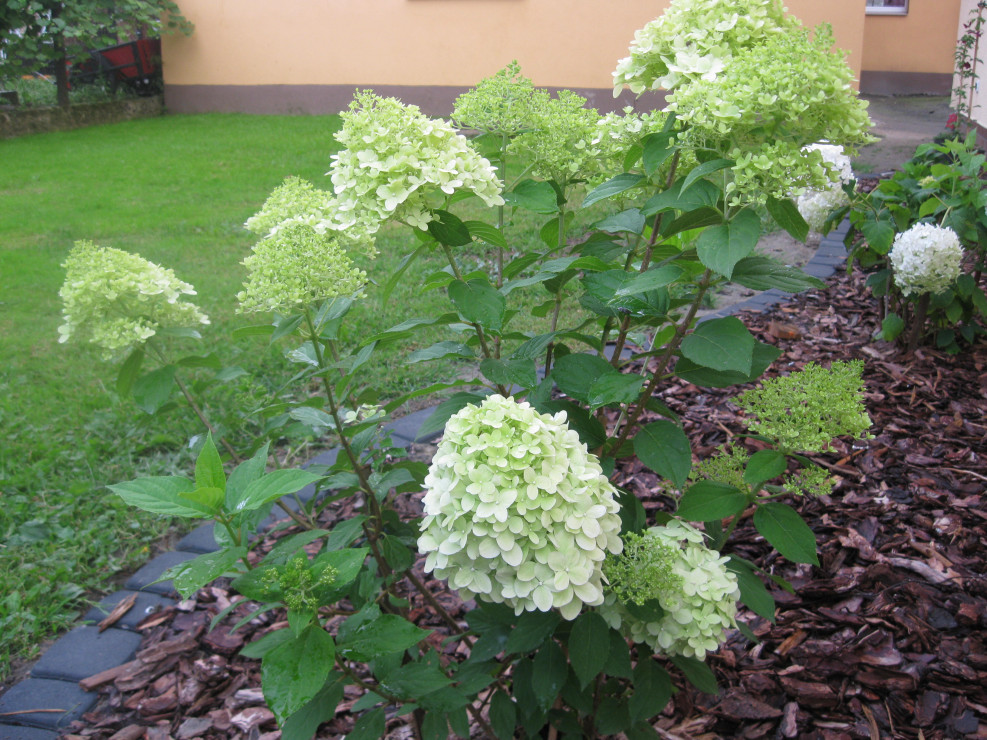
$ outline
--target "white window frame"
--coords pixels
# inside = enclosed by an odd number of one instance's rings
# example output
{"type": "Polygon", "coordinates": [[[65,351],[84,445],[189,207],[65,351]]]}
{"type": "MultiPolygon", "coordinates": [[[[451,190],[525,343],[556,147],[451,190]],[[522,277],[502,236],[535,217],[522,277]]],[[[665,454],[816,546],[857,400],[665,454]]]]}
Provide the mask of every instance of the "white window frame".
{"type": "Polygon", "coordinates": [[[896,7],[872,6],[868,1],[865,11],[867,15],[890,15],[903,16],[908,14],[908,8],[909,0],[905,0],[905,4],[904,7],[896,7]]]}

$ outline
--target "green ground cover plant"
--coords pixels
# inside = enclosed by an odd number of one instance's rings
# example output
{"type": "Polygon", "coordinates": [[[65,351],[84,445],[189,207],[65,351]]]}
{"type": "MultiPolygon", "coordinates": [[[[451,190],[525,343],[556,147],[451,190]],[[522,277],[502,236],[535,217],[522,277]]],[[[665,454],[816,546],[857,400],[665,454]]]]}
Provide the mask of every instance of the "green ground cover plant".
{"type": "MultiPolygon", "coordinates": [[[[256,422],[242,413],[259,396],[278,391],[286,362],[261,340],[232,347],[225,341],[234,325],[246,323],[231,310],[246,271],[240,264],[255,239],[242,224],[288,172],[322,183],[330,162],[325,151],[333,126],[331,117],[271,117],[232,115],[166,117],[0,141],[0,344],[4,359],[0,367],[0,541],[0,631],[0,681],[8,675],[13,658],[31,658],[42,640],[73,621],[90,598],[111,588],[113,574],[140,564],[168,531],[169,522],[145,516],[106,495],[104,485],[138,475],[177,472],[189,466],[188,440],[201,433],[193,412],[184,405],[155,418],[153,427],[131,399],[114,396],[114,371],[95,350],[79,344],[68,351],[58,344],[62,266],[74,241],[87,238],[164,263],[199,290],[196,300],[212,320],[202,331],[205,352],[219,352],[224,363],[249,367],[252,375],[217,387],[210,399],[221,423],[234,437],[256,433],[256,422]]],[[[353,325],[354,337],[399,323],[410,304],[425,312],[438,310],[441,297],[398,286],[390,303],[363,305],[353,325]]],[[[413,386],[422,370],[393,361],[375,367],[367,378],[385,394],[396,394],[413,386]]],[[[390,229],[379,238],[381,275],[394,271],[406,249],[406,235],[390,229]]],[[[288,455],[307,455],[310,434],[300,428],[286,439],[288,455]]],[[[453,377],[462,368],[454,358],[434,362],[428,372],[453,377]]],[[[493,257],[479,248],[468,255],[474,267],[493,257]]],[[[419,340],[424,347],[441,337],[439,330],[419,340]]]]}

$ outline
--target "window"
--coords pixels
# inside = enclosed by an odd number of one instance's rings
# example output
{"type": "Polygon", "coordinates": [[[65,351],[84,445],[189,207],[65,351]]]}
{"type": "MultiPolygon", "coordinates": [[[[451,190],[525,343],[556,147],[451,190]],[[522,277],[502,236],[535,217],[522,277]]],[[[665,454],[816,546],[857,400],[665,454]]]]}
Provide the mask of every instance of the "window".
{"type": "Polygon", "coordinates": [[[907,15],[908,11],[908,0],[866,0],[866,13],[878,15],[907,15]]]}

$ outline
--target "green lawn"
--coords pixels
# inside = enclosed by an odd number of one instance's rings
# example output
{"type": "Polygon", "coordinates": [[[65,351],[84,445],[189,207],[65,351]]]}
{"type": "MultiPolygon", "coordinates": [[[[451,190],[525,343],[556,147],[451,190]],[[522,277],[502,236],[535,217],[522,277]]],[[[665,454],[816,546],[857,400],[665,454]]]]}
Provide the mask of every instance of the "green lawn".
{"type": "MultiPolygon", "coordinates": [[[[323,117],[269,117],[238,115],[173,116],[0,141],[0,426],[0,635],[0,682],[8,675],[12,660],[31,658],[42,640],[74,621],[84,606],[113,588],[114,575],[137,566],[168,532],[169,523],[141,515],[109,494],[105,485],[146,473],[189,472],[187,440],[202,430],[187,408],[153,423],[128,400],[113,396],[116,369],[86,347],[59,344],[61,265],[74,242],[84,239],[138,253],[173,270],[198,290],[196,301],[213,319],[195,353],[217,351],[226,362],[247,367],[260,381],[240,381],[210,399],[222,412],[237,415],[259,391],[287,377],[280,349],[257,339],[230,342],[231,329],[268,319],[236,315],[234,298],[245,273],[240,264],[254,240],[241,226],[286,175],[297,174],[327,188],[329,121],[323,117]]],[[[409,278],[383,306],[373,292],[353,313],[353,341],[416,315],[428,315],[448,305],[441,293],[414,294],[424,275],[444,265],[438,256],[415,265],[409,278]]],[[[450,376],[459,369],[441,361],[408,368],[393,356],[366,377],[384,396],[450,376]]],[[[379,238],[380,257],[367,270],[382,282],[412,245],[407,231],[390,229],[379,238]]],[[[465,255],[472,268],[487,255],[465,255]]],[[[441,338],[425,336],[410,350],[441,338]]]]}

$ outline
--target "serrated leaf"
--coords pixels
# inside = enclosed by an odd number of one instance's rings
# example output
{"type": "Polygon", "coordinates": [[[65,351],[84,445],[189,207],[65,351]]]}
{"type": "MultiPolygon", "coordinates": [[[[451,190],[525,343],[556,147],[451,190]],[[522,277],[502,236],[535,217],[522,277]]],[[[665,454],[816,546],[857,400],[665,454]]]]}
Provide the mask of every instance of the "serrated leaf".
{"type": "Polygon", "coordinates": [[[518,619],[515,629],[510,634],[505,649],[508,653],[527,653],[537,649],[548,639],[561,619],[556,612],[546,612],[533,611],[523,613],[518,619]]]}
{"type": "Polygon", "coordinates": [[[271,472],[252,482],[247,485],[238,499],[231,503],[233,510],[238,512],[253,510],[286,494],[295,493],[303,488],[320,480],[322,476],[298,469],[284,469],[271,472]]]}
{"type": "Polygon", "coordinates": [[[807,274],[798,268],[787,266],[773,258],[759,255],[754,255],[743,259],[734,266],[731,280],[753,290],[779,289],[788,293],[795,293],[812,288],[825,288],[825,282],[807,274]]]}
{"type": "Polygon", "coordinates": [[[719,187],[708,181],[700,180],[684,193],[682,187],[683,179],[673,183],[672,187],[659,193],[648,200],[642,208],[642,213],[647,217],[665,210],[677,210],[686,212],[704,208],[713,208],[717,205],[720,195],[719,187]]]}
{"type": "Polygon", "coordinates": [[[879,254],[887,254],[892,245],[895,233],[894,225],[887,221],[872,221],[868,220],[861,225],[860,230],[867,241],[868,245],[871,249],[879,254]]]}
{"type": "Polygon", "coordinates": [[[645,174],[651,178],[658,170],[675,152],[675,148],[668,145],[676,132],[672,131],[665,131],[658,133],[650,134],[643,139],[643,148],[642,157],[645,174]]]}
{"type": "Polygon", "coordinates": [[[443,430],[449,418],[469,404],[480,404],[487,397],[482,394],[462,392],[455,394],[438,405],[432,413],[419,428],[417,439],[422,439],[432,434],[443,430]]]}
{"type": "Polygon", "coordinates": [[[372,621],[363,623],[355,630],[346,632],[345,640],[341,635],[338,639],[337,649],[339,653],[353,660],[367,662],[384,655],[403,651],[412,647],[428,637],[430,631],[419,628],[398,615],[382,614],[372,621]]]}
{"type": "Polygon", "coordinates": [[[466,227],[472,236],[499,248],[507,248],[508,244],[506,239],[501,231],[494,226],[484,222],[471,220],[463,222],[466,227]]]}
{"type": "Polygon", "coordinates": [[[402,698],[409,699],[417,699],[449,685],[451,681],[438,666],[424,660],[420,660],[400,666],[391,672],[390,670],[380,683],[384,689],[402,698]]]}
{"type": "Polygon", "coordinates": [[[656,473],[679,487],[683,486],[688,478],[692,465],[691,448],[688,438],[680,426],[669,420],[661,419],[643,426],[634,437],[634,451],[643,464],[656,473]]]}
{"type": "Polygon", "coordinates": [[[210,432],[207,436],[204,444],[196,460],[195,469],[195,477],[197,488],[217,488],[225,492],[226,484],[226,477],[222,462],[210,432]]]}
{"type": "Polygon", "coordinates": [[[719,688],[712,670],[702,661],[697,659],[683,656],[671,656],[672,663],[681,670],[689,681],[699,690],[714,695],[719,693],[719,688]]]}
{"type": "Polygon", "coordinates": [[[725,224],[710,227],[702,232],[696,242],[697,255],[704,266],[730,279],[737,263],[751,253],[757,245],[761,232],[760,219],[752,209],[743,209],[725,224]]]}
{"type": "Polygon", "coordinates": [[[212,510],[208,507],[183,497],[179,494],[191,492],[194,488],[193,482],[185,478],[166,476],[155,476],[140,478],[127,482],[111,485],[107,487],[129,504],[153,513],[169,516],[178,516],[194,518],[210,518],[213,514],[212,510]]]}
{"type": "Polygon", "coordinates": [[[174,381],[176,369],[174,365],[166,365],[140,377],[135,382],[133,388],[133,397],[138,407],[146,413],[153,415],[170,399],[174,386],[174,381]]]}
{"type": "Polygon", "coordinates": [[[600,376],[591,384],[588,394],[587,402],[590,408],[594,409],[604,406],[618,404],[629,404],[636,401],[642,390],[644,378],[636,374],[623,374],[618,372],[600,376]]]}
{"type": "Polygon", "coordinates": [[[673,686],[669,674],[648,657],[639,661],[633,672],[633,686],[634,690],[628,702],[628,709],[632,722],[636,723],[653,717],[661,712],[665,707],[673,694],[673,686]]]}
{"type": "Polygon", "coordinates": [[[475,356],[473,351],[467,346],[461,343],[448,340],[435,343],[429,347],[417,350],[408,355],[406,360],[406,364],[414,364],[420,362],[428,361],[450,357],[464,358],[471,359],[475,356]]]}
{"type": "Polygon", "coordinates": [[[787,198],[781,199],[769,196],[766,205],[768,212],[777,224],[793,237],[799,241],[804,243],[808,237],[809,227],[793,201],[787,198]]]}
{"type": "Polygon", "coordinates": [[[531,682],[536,700],[541,708],[546,711],[551,707],[565,682],[568,672],[568,665],[565,655],[557,643],[553,640],[548,640],[535,655],[531,682]]]}
{"type": "Polygon", "coordinates": [[[503,323],[506,306],[506,299],[496,288],[481,280],[472,280],[468,282],[457,280],[448,285],[449,297],[462,317],[468,322],[478,324],[485,329],[499,331],[503,323]]]}
{"type": "Polygon", "coordinates": [[[238,547],[201,555],[191,560],[173,566],[165,571],[160,580],[171,579],[176,590],[186,599],[190,598],[197,590],[213,581],[234,568],[241,558],[247,555],[246,548],[238,547]]]}
{"type": "Polygon", "coordinates": [[[311,700],[323,686],[334,664],[335,645],[331,636],[318,625],[308,626],[297,638],[282,643],[265,655],[261,666],[262,684],[265,701],[280,723],[311,700]]]}
{"type": "Polygon", "coordinates": [[[755,529],[784,557],[792,562],[819,565],[815,535],[798,513],[791,507],[785,504],[774,502],[760,504],[755,511],[754,518],[755,529]]]}
{"type": "Polygon", "coordinates": [[[726,567],[732,572],[736,574],[741,595],[741,601],[756,614],[767,619],[773,623],[775,619],[775,601],[761,579],[757,576],[752,568],[742,559],[731,553],[726,567]]]}
{"type": "Polygon", "coordinates": [[[480,364],[480,371],[487,379],[493,383],[507,387],[515,385],[525,389],[533,388],[538,382],[534,359],[513,358],[506,360],[500,360],[492,358],[486,358],[480,364]]]}
{"type": "Polygon", "coordinates": [[[140,345],[133,350],[122,364],[118,373],[116,384],[117,393],[121,396],[125,396],[131,393],[143,362],[145,354],[144,346],[140,345]]]}
{"type": "Polygon", "coordinates": [[[622,233],[641,234],[644,228],[646,219],[637,208],[632,208],[621,212],[603,219],[595,223],[594,227],[602,231],[610,233],[622,233]]]}
{"type": "Polygon", "coordinates": [[[588,403],[590,390],[595,382],[603,376],[618,373],[609,362],[598,356],[580,353],[574,353],[562,357],[558,359],[552,369],[552,377],[562,392],[584,403],[588,403]]]}
{"type": "Polygon", "coordinates": [[[712,480],[701,480],[689,488],[680,499],[676,514],[687,521],[711,522],[741,513],[747,504],[747,496],[735,487],[712,480]]]}
{"type": "Polygon", "coordinates": [[[386,736],[386,716],[383,708],[378,708],[369,712],[358,719],[350,732],[346,734],[345,740],[379,740],[386,736]]]}
{"type": "Polygon", "coordinates": [[[575,620],[567,643],[570,661],[574,672],[580,683],[581,688],[585,688],[605,667],[610,651],[610,628],[604,619],[596,612],[584,612],[575,620]]]}
{"type": "Polygon", "coordinates": [[[450,212],[443,210],[436,210],[432,213],[438,218],[428,223],[427,228],[430,235],[443,245],[453,247],[464,246],[472,243],[472,237],[468,228],[459,218],[450,212]]]}
{"type": "Polygon", "coordinates": [[[764,449],[756,452],[752,455],[748,462],[743,475],[744,481],[754,489],[758,488],[765,482],[782,475],[787,467],[787,459],[783,453],[772,449],[764,449]]]}
{"type": "Polygon", "coordinates": [[[889,312],[882,321],[881,330],[881,339],[889,342],[894,341],[903,332],[906,327],[904,320],[895,312],[889,312]]]}
{"type": "Polygon", "coordinates": [[[517,184],[511,191],[504,193],[503,197],[508,205],[520,207],[538,214],[549,215],[557,214],[559,208],[557,194],[548,182],[541,182],[528,179],[517,184]]]}
{"type": "Polygon", "coordinates": [[[752,381],[759,377],[771,363],[781,355],[781,350],[766,343],[758,342],[754,348],[751,372],[746,374],[732,371],[717,371],[699,365],[685,358],[680,359],[675,366],[674,375],[702,387],[723,387],[752,381]]]}
{"type": "Polygon", "coordinates": [[[490,724],[495,734],[499,740],[512,740],[515,736],[515,731],[517,720],[517,707],[504,692],[498,690],[492,698],[489,711],[490,724]]]}
{"type": "Polygon", "coordinates": [[[740,320],[733,316],[729,316],[702,323],[682,341],[681,350],[684,356],[697,364],[719,371],[729,371],[747,374],[751,372],[754,348],[757,342],[753,336],[740,320]]]}
{"type": "Polygon", "coordinates": [[[696,180],[703,178],[712,173],[726,168],[731,167],[735,164],[732,160],[720,158],[700,164],[689,172],[684,179],[681,188],[681,192],[685,193],[696,180]]]}
{"type": "Polygon", "coordinates": [[[343,684],[337,680],[325,686],[305,705],[288,717],[281,728],[281,740],[311,740],[315,735],[319,725],[335,717],[337,707],[343,696],[343,684]]]}
{"type": "Polygon", "coordinates": [[[641,174],[622,173],[601,184],[588,193],[581,206],[585,208],[595,203],[622,193],[636,186],[646,179],[641,174]]]}
{"type": "Polygon", "coordinates": [[[615,292],[615,296],[619,297],[635,295],[668,286],[684,274],[684,270],[677,265],[669,264],[650,269],[633,277],[627,281],[615,292]]]}

